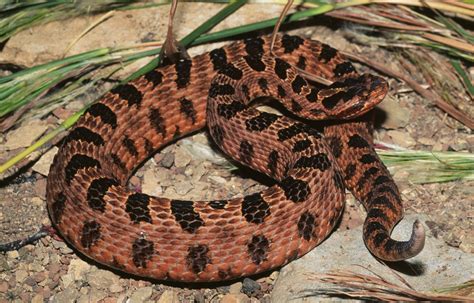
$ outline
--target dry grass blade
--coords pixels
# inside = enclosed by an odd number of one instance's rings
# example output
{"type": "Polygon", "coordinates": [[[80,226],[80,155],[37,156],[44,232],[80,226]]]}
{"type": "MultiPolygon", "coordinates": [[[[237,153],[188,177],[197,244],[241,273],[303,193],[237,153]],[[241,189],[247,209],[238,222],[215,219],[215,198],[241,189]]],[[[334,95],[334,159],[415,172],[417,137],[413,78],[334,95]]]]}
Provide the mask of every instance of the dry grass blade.
{"type": "Polygon", "coordinates": [[[391,282],[384,278],[371,272],[370,274],[364,274],[355,272],[348,270],[340,270],[330,272],[326,274],[309,274],[309,280],[326,283],[335,285],[335,287],[315,290],[304,294],[307,297],[318,294],[325,294],[329,296],[339,296],[363,299],[367,300],[388,301],[407,301],[411,302],[422,301],[470,301],[472,298],[461,296],[428,292],[422,292],[414,290],[407,285],[401,285],[391,282]]]}
{"type": "Polygon", "coordinates": [[[474,45],[462,41],[457,39],[444,37],[442,36],[429,33],[426,33],[421,36],[427,39],[447,45],[462,50],[472,53],[474,53],[474,45]]]}

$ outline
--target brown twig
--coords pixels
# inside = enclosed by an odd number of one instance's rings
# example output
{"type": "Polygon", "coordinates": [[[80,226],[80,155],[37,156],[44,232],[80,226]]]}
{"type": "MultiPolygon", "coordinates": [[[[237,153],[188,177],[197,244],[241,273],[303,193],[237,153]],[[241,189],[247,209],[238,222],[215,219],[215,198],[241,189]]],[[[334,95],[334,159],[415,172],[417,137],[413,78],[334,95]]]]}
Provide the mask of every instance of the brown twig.
{"type": "Polygon", "coordinates": [[[277,34],[281,25],[281,24],[286,16],[293,3],[293,0],[288,0],[288,1],[284,8],[275,25],[272,33],[272,37],[270,47],[270,51],[271,55],[273,53],[273,49],[277,34]]]}

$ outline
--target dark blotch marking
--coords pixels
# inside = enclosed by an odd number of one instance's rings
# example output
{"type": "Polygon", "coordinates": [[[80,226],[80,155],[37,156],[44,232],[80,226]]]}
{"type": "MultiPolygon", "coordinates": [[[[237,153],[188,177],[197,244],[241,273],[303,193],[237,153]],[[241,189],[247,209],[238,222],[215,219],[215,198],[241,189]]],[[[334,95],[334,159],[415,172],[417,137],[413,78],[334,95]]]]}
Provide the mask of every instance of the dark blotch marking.
{"type": "Polygon", "coordinates": [[[351,63],[346,61],[346,62],[341,63],[337,64],[335,68],[334,69],[334,73],[336,77],[340,77],[346,74],[349,74],[355,72],[355,69],[351,63]]]}
{"type": "Polygon", "coordinates": [[[144,75],[144,77],[145,79],[153,84],[153,87],[155,87],[160,84],[162,83],[163,78],[163,74],[160,72],[156,70],[153,70],[148,73],[144,75]]]}
{"type": "Polygon", "coordinates": [[[59,193],[55,199],[54,200],[51,206],[52,217],[55,224],[59,224],[65,207],[66,197],[63,193],[59,193]]]}
{"type": "Polygon", "coordinates": [[[327,138],[329,146],[333,154],[336,158],[339,158],[341,156],[343,147],[343,144],[340,138],[332,136],[333,137],[327,138]]]}
{"type": "Polygon", "coordinates": [[[270,153],[268,159],[268,168],[273,176],[274,174],[275,176],[278,166],[278,162],[279,156],[278,151],[274,150],[271,152],[270,153]]]}
{"type": "Polygon", "coordinates": [[[299,112],[303,109],[301,105],[299,103],[292,99],[291,102],[291,108],[293,112],[299,112]]]}
{"type": "Polygon", "coordinates": [[[140,91],[134,86],[130,84],[126,84],[118,86],[111,90],[111,93],[119,95],[120,98],[123,99],[128,102],[128,106],[130,107],[134,105],[140,106],[141,100],[142,102],[142,97],[143,97],[140,91]]]}
{"type": "Polygon", "coordinates": [[[358,160],[361,162],[367,164],[369,164],[377,161],[377,158],[372,154],[365,154],[358,160]]]}
{"type": "Polygon", "coordinates": [[[244,40],[245,48],[246,51],[248,55],[255,56],[261,56],[263,53],[263,49],[264,41],[262,38],[256,37],[254,38],[248,38],[244,40]]]}
{"type": "Polygon", "coordinates": [[[349,180],[355,175],[356,169],[356,165],[354,164],[350,164],[346,167],[345,172],[345,180],[349,180]]]}
{"type": "Polygon", "coordinates": [[[99,178],[93,180],[89,186],[87,193],[87,198],[88,204],[90,208],[97,211],[104,212],[106,203],[104,197],[111,186],[117,186],[120,184],[116,180],[108,178],[99,178]]]}
{"type": "Polygon", "coordinates": [[[100,162],[97,160],[88,156],[80,154],[75,154],[68,163],[65,168],[65,174],[66,180],[69,185],[77,172],[81,169],[92,167],[99,168],[101,168],[100,162]]]}
{"type": "Polygon", "coordinates": [[[284,88],[280,85],[277,86],[278,95],[280,98],[284,98],[286,96],[286,92],[284,88]]]}
{"type": "Polygon", "coordinates": [[[213,65],[214,70],[216,71],[220,70],[227,65],[227,58],[225,50],[223,48],[219,48],[213,50],[209,53],[211,61],[213,65]]]}
{"type": "Polygon", "coordinates": [[[126,170],[126,165],[117,154],[111,154],[110,156],[112,160],[113,163],[120,169],[124,171],[126,170]]]}
{"type": "Polygon", "coordinates": [[[320,170],[320,171],[324,171],[331,167],[331,164],[328,157],[325,153],[318,153],[318,154],[310,156],[303,156],[298,159],[294,165],[293,168],[316,168],[320,170]]]}
{"type": "Polygon", "coordinates": [[[189,84],[190,80],[191,71],[192,61],[188,59],[181,59],[176,63],[175,68],[177,75],[176,79],[176,83],[178,88],[183,88],[187,86],[189,84]]]}
{"type": "Polygon", "coordinates": [[[229,84],[222,84],[222,85],[215,82],[212,82],[209,91],[209,96],[212,98],[223,95],[232,95],[236,92],[235,91],[234,87],[229,84]]]}
{"type": "Polygon", "coordinates": [[[194,209],[193,202],[191,201],[175,200],[171,200],[171,210],[173,215],[175,216],[176,220],[180,225],[182,229],[190,233],[195,233],[200,226],[204,225],[204,222],[197,212],[194,209]]]}
{"type": "Polygon", "coordinates": [[[388,198],[384,196],[381,196],[374,199],[368,203],[370,206],[371,207],[386,207],[390,209],[393,213],[397,213],[397,210],[393,204],[388,198]]]}
{"type": "Polygon", "coordinates": [[[392,181],[392,180],[389,176],[383,175],[379,176],[378,176],[374,182],[374,187],[381,185],[385,183],[391,183],[392,181]]]}
{"type": "Polygon", "coordinates": [[[260,72],[264,71],[266,67],[264,62],[260,59],[262,58],[258,56],[245,56],[244,58],[247,63],[249,67],[258,72],[260,72]]]}
{"type": "Polygon", "coordinates": [[[301,133],[306,133],[316,138],[321,138],[321,134],[316,130],[312,128],[301,123],[295,123],[287,128],[281,129],[277,132],[278,138],[279,141],[284,141],[292,138],[297,135],[301,133]]]}
{"type": "Polygon", "coordinates": [[[146,152],[148,156],[152,155],[155,151],[155,150],[152,143],[149,140],[145,138],[144,141],[144,147],[146,152]]]}
{"type": "Polygon", "coordinates": [[[249,195],[244,198],[242,204],[242,215],[246,218],[247,222],[252,223],[259,224],[263,223],[265,218],[270,215],[270,208],[267,202],[263,198],[260,193],[254,193],[256,194],[249,195]]]}
{"type": "Polygon", "coordinates": [[[370,146],[368,142],[363,138],[359,135],[355,134],[350,137],[348,143],[349,146],[355,148],[369,148],[370,146]]]}
{"type": "Polygon", "coordinates": [[[264,236],[262,235],[254,235],[250,241],[247,247],[248,247],[248,252],[251,257],[253,262],[258,265],[264,261],[267,260],[267,256],[269,249],[270,243],[268,239],[264,236]]]}
{"type": "Polygon", "coordinates": [[[81,245],[86,249],[88,249],[97,242],[100,238],[101,234],[100,230],[101,226],[97,221],[92,220],[90,221],[86,221],[83,226],[81,234],[81,245]]]}
{"type": "Polygon", "coordinates": [[[122,142],[125,147],[130,154],[136,157],[138,156],[138,151],[133,140],[132,140],[126,136],[125,137],[122,142]]]}
{"type": "Polygon", "coordinates": [[[147,263],[152,257],[154,253],[154,246],[153,242],[149,241],[142,237],[140,237],[136,239],[132,245],[132,258],[133,262],[136,267],[146,268],[147,267],[147,263]]]}
{"type": "Polygon", "coordinates": [[[262,112],[257,116],[249,119],[245,121],[246,127],[247,130],[252,131],[260,132],[268,128],[277,120],[278,120],[278,116],[274,114],[263,112],[262,112]]]}
{"type": "Polygon", "coordinates": [[[197,114],[193,104],[192,101],[189,100],[183,97],[179,100],[180,104],[180,110],[187,118],[191,120],[194,125],[196,122],[196,114],[197,114]]]}
{"type": "Polygon", "coordinates": [[[181,137],[181,133],[180,129],[178,125],[175,125],[175,131],[173,135],[173,139],[177,139],[181,137]]]}
{"type": "Polygon", "coordinates": [[[275,72],[280,79],[285,80],[287,77],[287,70],[291,68],[290,64],[283,60],[278,58],[275,58],[275,69],[274,67],[275,72]]]}
{"type": "Polygon", "coordinates": [[[70,133],[65,139],[64,141],[64,145],[65,145],[72,141],[81,141],[91,143],[97,146],[102,145],[105,143],[103,138],[98,134],[85,127],[78,127],[73,130],[70,133]]]}
{"type": "Polygon", "coordinates": [[[366,235],[370,235],[377,231],[386,231],[385,227],[380,223],[375,221],[373,222],[368,223],[365,229],[365,233],[366,235]]]}
{"type": "Polygon", "coordinates": [[[218,125],[216,125],[212,127],[211,126],[210,131],[215,142],[218,146],[221,146],[223,142],[224,136],[224,132],[222,128],[218,125]]]}
{"type": "Polygon", "coordinates": [[[297,224],[298,229],[298,233],[300,237],[307,241],[310,241],[313,236],[313,232],[315,225],[316,227],[315,219],[314,215],[310,214],[307,210],[301,216],[297,224]]]}
{"type": "Polygon", "coordinates": [[[379,169],[375,167],[372,167],[370,168],[364,172],[363,176],[360,178],[357,184],[358,189],[361,190],[363,187],[372,176],[378,173],[379,169]]]}
{"type": "Polygon", "coordinates": [[[112,128],[116,128],[117,126],[117,117],[116,115],[109,107],[102,103],[96,103],[92,105],[91,105],[86,112],[87,113],[91,115],[96,117],[100,117],[102,122],[106,124],[109,124],[112,128]]]}
{"type": "Polygon", "coordinates": [[[295,50],[299,48],[304,42],[304,39],[300,38],[302,37],[296,36],[284,35],[281,40],[283,48],[284,48],[284,53],[291,53],[295,50]]]}
{"type": "Polygon", "coordinates": [[[339,101],[343,100],[343,98],[347,96],[347,92],[345,91],[340,91],[328,97],[325,97],[322,101],[322,105],[327,109],[333,109],[339,102],[339,101]]]}
{"type": "Polygon", "coordinates": [[[268,90],[268,82],[265,78],[262,78],[258,79],[258,84],[261,90],[266,93],[268,90]]]}
{"type": "Polygon", "coordinates": [[[306,66],[306,59],[305,57],[300,55],[299,58],[299,59],[296,65],[298,69],[305,70],[306,66]]]}
{"type": "Polygon", "coordinates": [[[230,63],[225,65],[219,70],[220,75],[221,74],[223,74],[230,78],[234,80],[240,80],[243,76],[243,75],[242,71],[234,66],[234,65],[230,63]]]}
{"type": "Polygon", "coordinates": [[[318,60],[324,63],[327,63],[337,55],[337,50],[333,48],[326,44],[322,44],[322,48],[320,53],[318,56],[318,60]]]}
{"type": "Polygon", "coordinates": [[[227,200],[216,200],[214,201],[210,201],[209,204],[213,209],[224,209],[228,202],[227,200]]]}
{"type": "Polygon", "coordinates": [[[281,181],[279,185],[285,193],[286,198],[294,202],[302,202],[306,200],[311,191],[308,185],[308,183],[302,180],[295,179],[290,176],[281,181]]]}
{"type": "Polygon", "coordinates": [[[218,114],[228,120],[232,118],[240,112],[244,110],[246,107],[244,104],[238,101],[233,101],[230,104],[222,103],[218,105],[217,110],[218,114]]]}
{"type": "Polygon", "coordinates": [[[292,151],[295,152],[299,152],[303,151],[311,146],[311,141],[307,139],[302,139],[304,140],[300,140],[296,141],[293,147],[292,151]]]}
{"type": "Polygon", "coordinates": [[[317,101],[317,97],[318,97],[317,95],[319,91],[319,90],[315,88],[311,88],[311,89],[310,93],[305,96],[308,101],[313,103],[317,101]]]}
{"type": "Polygon", "coordinates": [[[198,274],[205,270],[206,265],[212,263],[212,261],[208,255],[209,249],[207,245],[199,244],[188,247],[188,255],[186,256],[186,260],[188,267],[193,273],[198,274]]]}
{"type": "Polygon", "coordinates": [[[150,215],[150,211],[148,207],[150,198],[148,195],[140,193],[135,193],[128,196],[126,203],[126,211],[129,215],[131,220],[135,223],[139,223],[141,221],[145,222],[152,223],[152,219],[150,215]]]}
{"type": "Polygon", "coordinates": [[[298,94],[299,94],[304,86],[308,84],[307,83],[301,76],[297,75],[291,84],[292,86],[293,91],[298,94]]]}
{"type": "Polygon", "coordinates": [[[160,134],[164,137],[166,136],[166,131],[164,119],[163,119],[159,110],[155,108],[151,108],[148,117],[152,126],[155,130],[156,132],[160,134]]]}
{"type": "Polygon", "coordinates": [[[381,232],[377,234],[376,234],[373,239],[373,244],[374,242],[375,246],[380,246],[385,240],[389,239],[389,237],[386,232],[381,232]]]}
{"type": "Polygon", "coordinates": [[[253,147],[250,142],[246,141],[248,140],[243,140],[240,145],[239,150],[239,152],[240,160],[245,163],[248,164],[252,162],[253,155],[254,151],[253,152],[253,147]]]}

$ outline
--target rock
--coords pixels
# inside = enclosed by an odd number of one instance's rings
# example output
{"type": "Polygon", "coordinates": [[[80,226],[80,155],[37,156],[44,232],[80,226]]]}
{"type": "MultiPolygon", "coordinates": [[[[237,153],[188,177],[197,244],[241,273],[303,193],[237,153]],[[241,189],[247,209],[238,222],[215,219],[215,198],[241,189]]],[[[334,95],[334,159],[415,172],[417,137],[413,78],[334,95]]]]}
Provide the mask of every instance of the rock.
{"type": "Polygon", "coordinates": [[[158,301],[158,303],[178,303],[180,302],[179,299],[177,292],[176,292],[172,290],[165,290],[160,297],[158,301]]]}
{"type": "Polygon", "coordinates": [[[45,203],[44,202],[41,198],[37,197],[32,197],[31,200],[30,200],[33,205],[37,206],[41,206],[45,203]]]}
{"type": "Polygon", "coordinates": [[[227,294],[222,297],[220,303],[250,303],[250,299],[244,294],[240,293],[241,294],[227,294]]]}
{"type": "Polygon", "coordinates": [[[229,293],[232,294],[239,294],[241,293],[242,285],[244,283],[240,282],[237,282],[235,283],[231,285],[230,285],[229,289],[229,293]]]}
{"type": "Polygon", "coordinates": [[[166,168],[171,168],[175,160],[175,155],[172,153],[164,153],[160,162],[161,165],[166,168]]]}
{"type": "Polygon", "coordinates": [[[151,288],[153,287],[142,287],[133,292],[128,302],[131,303],[139,303],[143,302],[147,300],[151,297],[153,289],[151,288]]]}
{"type": "Polygon", "coordinates": [[[38,120],[32,120],[31,122],[22,125],[18,128],[14,130],[7,133],[6,138],[6,142],[1,145],[0,151],[7,150],[13,150],[18,148],[22,148],[30,146],[35,140],[45,132],[48,127],[44,121],[38,120]]]}
{"type": "Polygon", "coordinates": [[[185,147],[181,145],[176,149],[174,163],[177,168],[181,168],[185,167],[190,163],[192,159],[192,155],[189,152],[185,147]]]}
{"type": "Polygon", "coordinates": [[[74,278],[74,280],[80,280],[84,278],[84,273],[86,273],[92,267],[87,263],[85,262],[80,259],[72,259],[68,267],[68,273],[72,274],[74,278]]]}
{"type": "Polygon", "coordinates": [[[81,303],[98,302],[106,297],[108,295],[103,291],[92,288],[87,294],[83,294],[78,298],[77,303],[81,303]]]}
{"type": "Polygon", "coordinates": [[[14,251],[8,251],[7,254],[7,258],[10,259],[15,259],[19,258],[19,252],[16,250],[12,250],[14,251]]]}
{"type": "Polygon", "coordinates": [[[144,172],[143,180],[142,185],[142,192],[153,196],[160,196],[163,192],[162,188],[160,185],[160,180],[157,175],[153,170],[149,169],[144,172]]]}
{"type": "Polygon", "coordinates": [[[251,296],[257,293],[261,288],[260,284],[253,280],[248,278],[245,278],[243,281],[242,288],[242,292],[249,296],[251,296]]]}
{"type": "Polygon", "coordinates": [[[15,274],[16,282],[21,283],[28,277],[28,272],[26,270],[20,269],[18,270],[17,270],[15,274]]]}
{"type": "Polygon", "coordinates": [[[410,119],[410,112],[407,108],[401,107],[399,103],[391,97],[387,96],[377,107],[383,110],[386,114],[385,120],[382,123],[382,127],[388,129],[394,129],[401,128],[405,127],[408,123],[410,119]]]}
{"type": "Polygon", "coordinates": [[[0,283],[0,293],[6,293],[9,288],[9,286],[7,282],[5,281],[1,282],[0,283]]]}
{"type": "Polygon", "coordinates": [[[50,167],[56,154],[58,150],[58,148],[57,147],[53,147],[47,152],[43,155],[41,157],[32,167],[33,171],[37,172],[42,175],[44,176],[48,176],[50,167]]]}
{"type": "MultiPolygon", "coordinates": [[[[371,273],[354,264],[369,268],[390,281],[398,281],[390,269],[378,262],[367,250],[362,239],[362,225],[352,230],[336,231],[323,243],[301,258],[290,263],[282,269],[272,292],[272,302],[278,303],[289,302],[319,302],[326,297],[316,294],[318,290],[335,287],[330,284],[324,284],[308,279],[309,275],[321,274],[336,270],[349,270],[369,274],[371,273]]],[[[410,283],[418,291],[429,291],[453,285],[458,285],[472,279],[472,264],[474,264],[474,256],[448,246],[442,240],[438,240],[428,233],[424,249],[419,255],[402,264],[397,273],[410,283]],[[418,269],[422,274],[416,274],[413,269],[418,269]]],[[[423,222],[429,220],[428,216],[416,215],[411,215],[404,218],[394,231],[393,238],[400,240],[409,239],[412,229],[412,224],[417,217],[423,222]]],[[[393,270],[398,269],[393,264],[393,270]]]]}
{"type": "Polygon", "coordinates": [[[65,274],[60,277],[61,281],[62,288],[65,289],[69,287],[73,284],[74,280],[74,274],[72,273],[68,273],[66,274],[65,274]]]}
{"type": "Polygon", "coordinates": [[[399,146],[408,148],[414,146],[416,143],[414,139],[410,136],[408,132],[397,131],[395,130],[391,130],[387,132],[388,135],[391,139],[393,143],[399,146]]]}
{"type": "Polygon", "coordinates": [[[111,285],[115,284],[119,284],[119,277],[110,271],[98,269],[99,270],[92,271],[87,274],[87,280],[89,284],[93,287],[97,289],[106,289],[111,285]]]}
{"type": "Polygon", "coordinates": [[[44,302],[44,298],[42,294],[37,294],[31,299],[31,303],[42,303],[44,302]]]}
{"type": "Polygon", "coordinates": [[[54,303],[74,302],[75,302],[78,296],[78,290],[72,287],[68,287],[70,288],[67,288],[63,291],[58,293],[52,298],[51,302],[54,303]]]}

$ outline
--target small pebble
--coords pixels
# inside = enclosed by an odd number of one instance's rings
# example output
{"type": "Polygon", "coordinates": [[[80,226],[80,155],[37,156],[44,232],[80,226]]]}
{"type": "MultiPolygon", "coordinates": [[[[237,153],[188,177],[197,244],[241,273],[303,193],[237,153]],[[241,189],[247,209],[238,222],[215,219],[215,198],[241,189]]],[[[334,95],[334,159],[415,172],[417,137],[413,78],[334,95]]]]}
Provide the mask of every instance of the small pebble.
{"type": "Polygon", "coordinates": [[[248,278],[243,279],[242,292],[249,296],[252,296],[259,292],[261,288],[260,284],[253,280],[248,278]]]}

